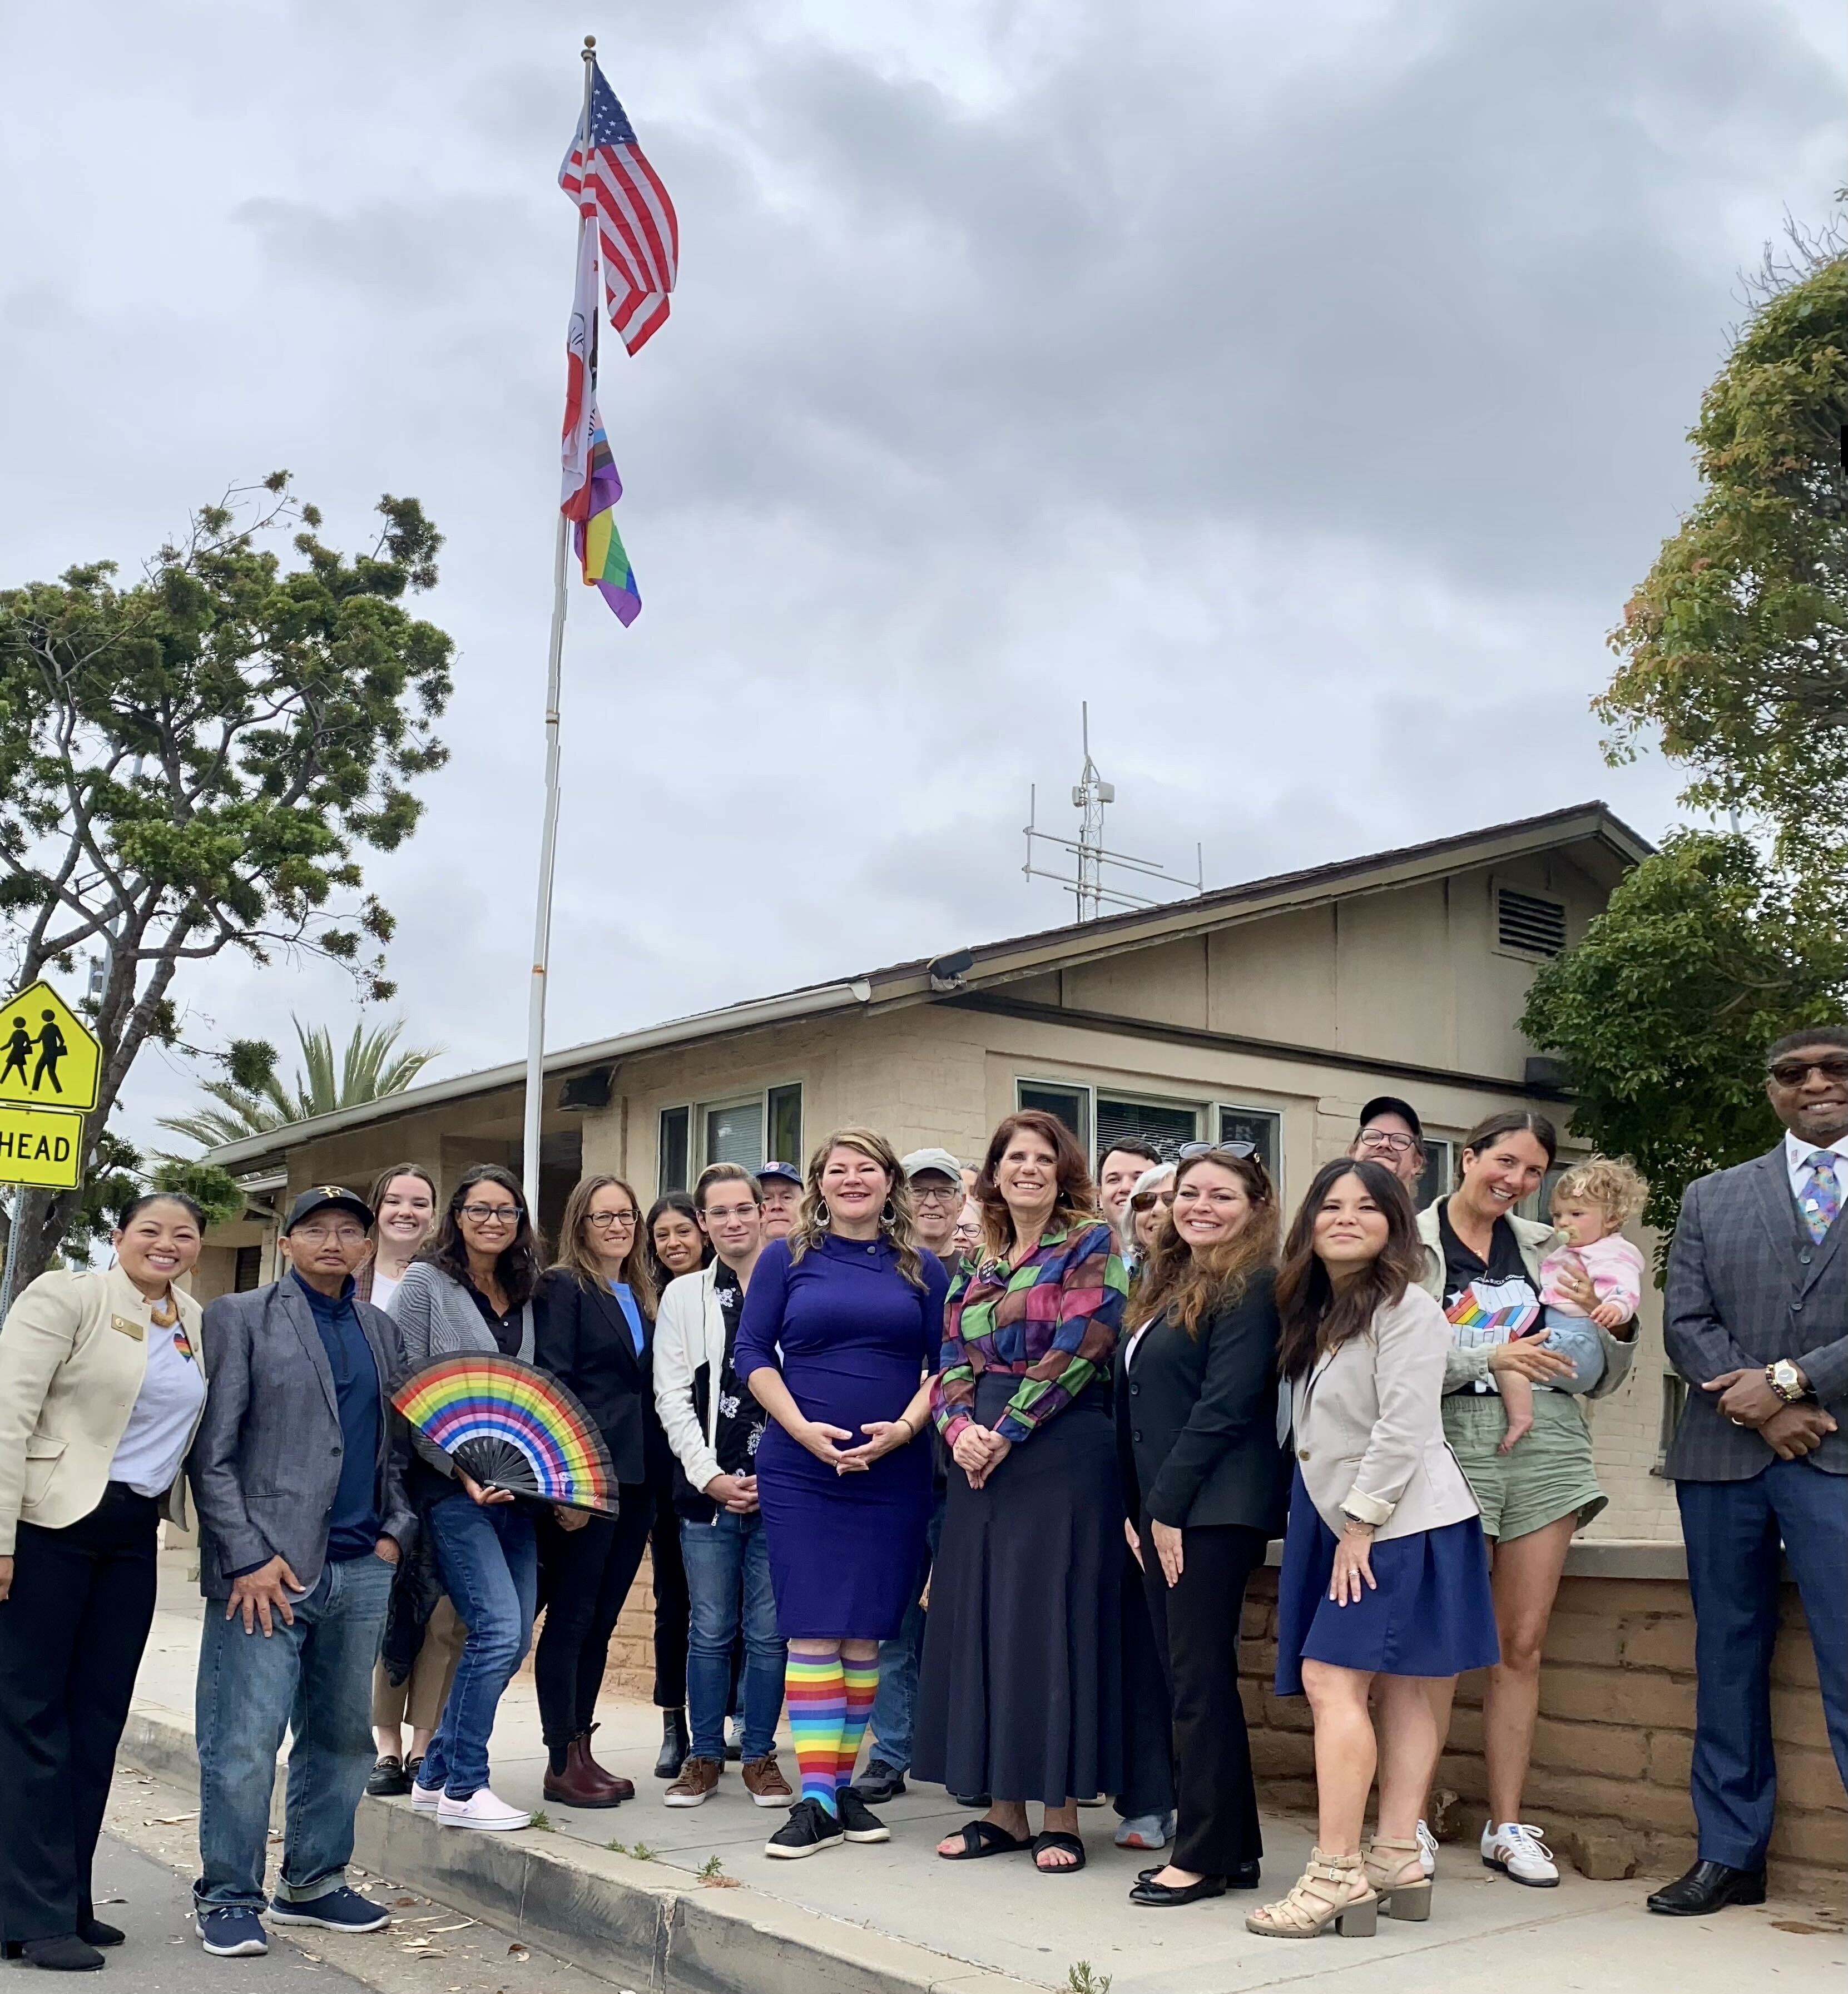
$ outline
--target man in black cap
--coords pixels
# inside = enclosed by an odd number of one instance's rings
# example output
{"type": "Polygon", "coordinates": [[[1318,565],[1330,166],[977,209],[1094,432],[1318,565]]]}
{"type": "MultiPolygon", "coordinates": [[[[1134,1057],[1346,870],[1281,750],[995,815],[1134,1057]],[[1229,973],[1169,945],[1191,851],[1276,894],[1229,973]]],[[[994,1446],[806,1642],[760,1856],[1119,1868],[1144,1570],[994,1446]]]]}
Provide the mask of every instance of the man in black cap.
{"type": "Polygon", "coordinates": [[[797,1220],[804,1182],[800,1169],[791,1162],[774,1160],[765,1163],[755,1174],[761,1187],[763,1237],[765,1243],[787,1237],[797,1220]]]}
{"type": "Polygon", "coordinates": [[[1348,1153],[1352,1159],[1375,1161],[1389,1170],[1404,1184],[1415,1206],[1426,1161],[1421,1124],[1415,1110],[1402,1098],[1382,1095],[1370,1101],[1363,1108],[1358,1132],[1348,1153]]]}
{"type": "Polygon", "coordinates": [[[389,1913],[346,1886],[357,1807],[372,1763],[369,1691],[396,1565],[415,1526],[403,1486],[403,1439],[389,1396],[403,1363],[393,1319],[354,1295],[354,1275],[370,1254],[373,1212],[349,1189],[324,1184],[296,1197],[282,1232],[290,1271],[267,1288],[215,1298],[204,1312],[208,1398],[189,1464],[201,1529],[201,1585],[208,1602],[198,1666],[195,1727],[201,1774],[201,1876],[194,1886],[198,1927],[207,1953],[231,1957],[264,1953],[265,1862],[275,1766],[286,1728],[293,1726],[281,1876],[267,1911],[275,1922],[352,1932],[382,1930],[389,1913]]]}

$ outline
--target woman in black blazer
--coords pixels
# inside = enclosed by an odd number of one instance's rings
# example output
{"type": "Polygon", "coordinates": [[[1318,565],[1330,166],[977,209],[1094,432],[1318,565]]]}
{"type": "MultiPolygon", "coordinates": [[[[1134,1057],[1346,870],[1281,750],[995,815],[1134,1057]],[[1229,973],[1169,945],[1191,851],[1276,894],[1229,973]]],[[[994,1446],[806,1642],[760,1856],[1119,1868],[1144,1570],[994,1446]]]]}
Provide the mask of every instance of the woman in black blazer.
{"type": "Polygon", "coordinates": [[[535,1343],[535,1361],[576,1394],[608,1444],[619,1486],[618,1517],[592,1516],[584,1527],[567,1533],[543,1520],[540,1536],[545,1619],[533,1664],[548,1763],[543,1789],[546,1799],[579,1807],[612,1807],[634,1797],[633,1783],[605,1770],[591,1756],[590,1738],[610,1639],[639,1566],[656,1513],[650,1478],[649,1429],[654,1421],[651,1368],[656,1294],[641,1232],[641,1211],[629,1184],[611,1175],[585,1178],[571,1192],[561,1228],[561,1261],[546,1275],[535,1343]]]}
{"type": "Polygon", "coordinates": [[[1262,1845],[1246,1725],[1237,1684],[1243,1588],[1284,1517],[1285,1457],[1276,1434],[1277,1320],[1273,1293],[1280,1221],[1275,1194],[1262,1162],[1243,1143],[1183,1151],[1174,1196],[1137,1292],[1116,1383],[1117,1430],[1132,1547],[1138,1557],[1172,1704],[1178,1827],[1171,1863],[1143,1872],[1130,1894],[1134,1903],[1177,1906],[1257,1885],[1262,1845]]]}

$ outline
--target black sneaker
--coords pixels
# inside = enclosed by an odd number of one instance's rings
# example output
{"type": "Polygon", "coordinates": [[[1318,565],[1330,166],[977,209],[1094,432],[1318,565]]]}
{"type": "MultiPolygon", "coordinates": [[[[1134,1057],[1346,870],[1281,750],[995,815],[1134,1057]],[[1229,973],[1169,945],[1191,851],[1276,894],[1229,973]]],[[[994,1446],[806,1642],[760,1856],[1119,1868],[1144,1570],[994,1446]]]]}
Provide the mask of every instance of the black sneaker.
{"type": "Polygon", "coordinates": [[[885,1842],[890,1839],[889,1828],[870,1810],[860,1793],[852,1786],[839,1790],[837,1795],[840,1825],[846,1841],[855,1843],[885,1842]]]}
{"type": "Polygon", "coordinates": [[[396,1755],[387,1755],[379,1758],[366,1780],[365,1790],[371,1797],[401,1797],[409,1792],[411,1783],[411,1773],[396,1755]]]}
{"type": "Polygon", "coordinates": [[[865,1774],[853,1782],[854,1790],[866,1801],[876,1804],[886,1804],[907,1791],[904,1773],[875,1759],[869,1764],[865,1774]]]}
{"type": "Polygon", "coordinates": [[[811,1797],[801,1800],[790,1812],[786,1824],[766,1843],[766,1855],[773,1858],[797,1860],[839,1844],[845,1838],[841,1821],[811,1797]]]}

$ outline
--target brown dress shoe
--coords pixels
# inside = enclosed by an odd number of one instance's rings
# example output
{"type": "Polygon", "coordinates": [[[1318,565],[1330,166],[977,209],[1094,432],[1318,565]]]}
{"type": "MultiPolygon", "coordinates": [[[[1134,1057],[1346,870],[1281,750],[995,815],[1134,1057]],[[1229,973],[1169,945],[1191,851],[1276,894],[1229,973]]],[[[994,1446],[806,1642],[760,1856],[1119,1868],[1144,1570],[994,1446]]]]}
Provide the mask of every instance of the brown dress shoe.
{"type": "Polygon", "coordinates": [[[743,1762],[741,1768],[743,1781],[754,1804],[763,1807],[790,1807],[796,1797],[778,1766],[774,1749],[760,1759],[743,1762]]]}
{"type": "Polygon", "coordinates": [[[634,1796],[633,1785],[605,1773],[589,1756],[588,1735],[572,1739],[567,1749],[566,1765],[561,1771],[555,1772],[548,1768],[543,1783],[545,1799],[574,1807],[590,1809],[612,1807],[634,1796]]]}
{"type": "Polygon", "coordinates": [[[663,1796],[664,1804],[670,1807],[693,1807],[701,1804],[715,1792],[723,1769],[722,1760],[690,1756],[684,1761],[680,1772],[663,1796]]]}

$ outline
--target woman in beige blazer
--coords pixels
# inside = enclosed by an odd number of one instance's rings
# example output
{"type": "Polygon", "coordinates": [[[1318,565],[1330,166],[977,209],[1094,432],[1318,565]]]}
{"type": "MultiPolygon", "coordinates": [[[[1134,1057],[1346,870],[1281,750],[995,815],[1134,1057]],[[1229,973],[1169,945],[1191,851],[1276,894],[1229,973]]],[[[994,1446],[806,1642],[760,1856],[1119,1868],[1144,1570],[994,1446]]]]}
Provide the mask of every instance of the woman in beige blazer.
{"type": "Polygon", "coordinates": [[[123,1933],[94,1917],[90,1874],[114,1760],[155,1608],[157,1523],[163,1513],[183,1521],[182,1467],[204,1405],[198,1305],[175,1286],[197,1263],[203,1215],[190,1198],[156,1192],[132,1203],[112,1238],[117,1263],[105,1272],[47,1272],[23,1290],[0,1328],[0,1937],[38,1966],[61,1971],[101,1966],[98,1947],[121,1943],[123,1933]]]}
{"type": "Polygon", "coordinates": [[[1319,1833],[1308,1869],[1287,1897],[1250,1916],[1247,1928],[1265,1936],[1314,1937],[1334,1924],[1346,1935],[1370,1935],[1379,1910],[1412,1920],[1428,1917],[1432,1887],[1422,1872],[1414,1830],[1442,1746],[1426,1681],[1493,1663],[1499,1653],[1484,1541],[1474,1496],[1445,1441],[1441,1401],[1450,1325],[1418,1282],[1421,1252],[1404,1187],[1380,1164],[1342,1158],[1318,1173],[1287,1238],[1275,1293],[1282,1331],[1278,1365],[1288,1388],[1295,1474],[1278,1590],[1277,1694],[1308,1694],[1314,1719],[1319,1833]],[[1377,1833],[1363,1855],[1362,1824],[1377,1769],[1380,1787],[1377,1833]],[[1369,1698],[1383,1718],[1377,1740],[1369,1698]]]}

